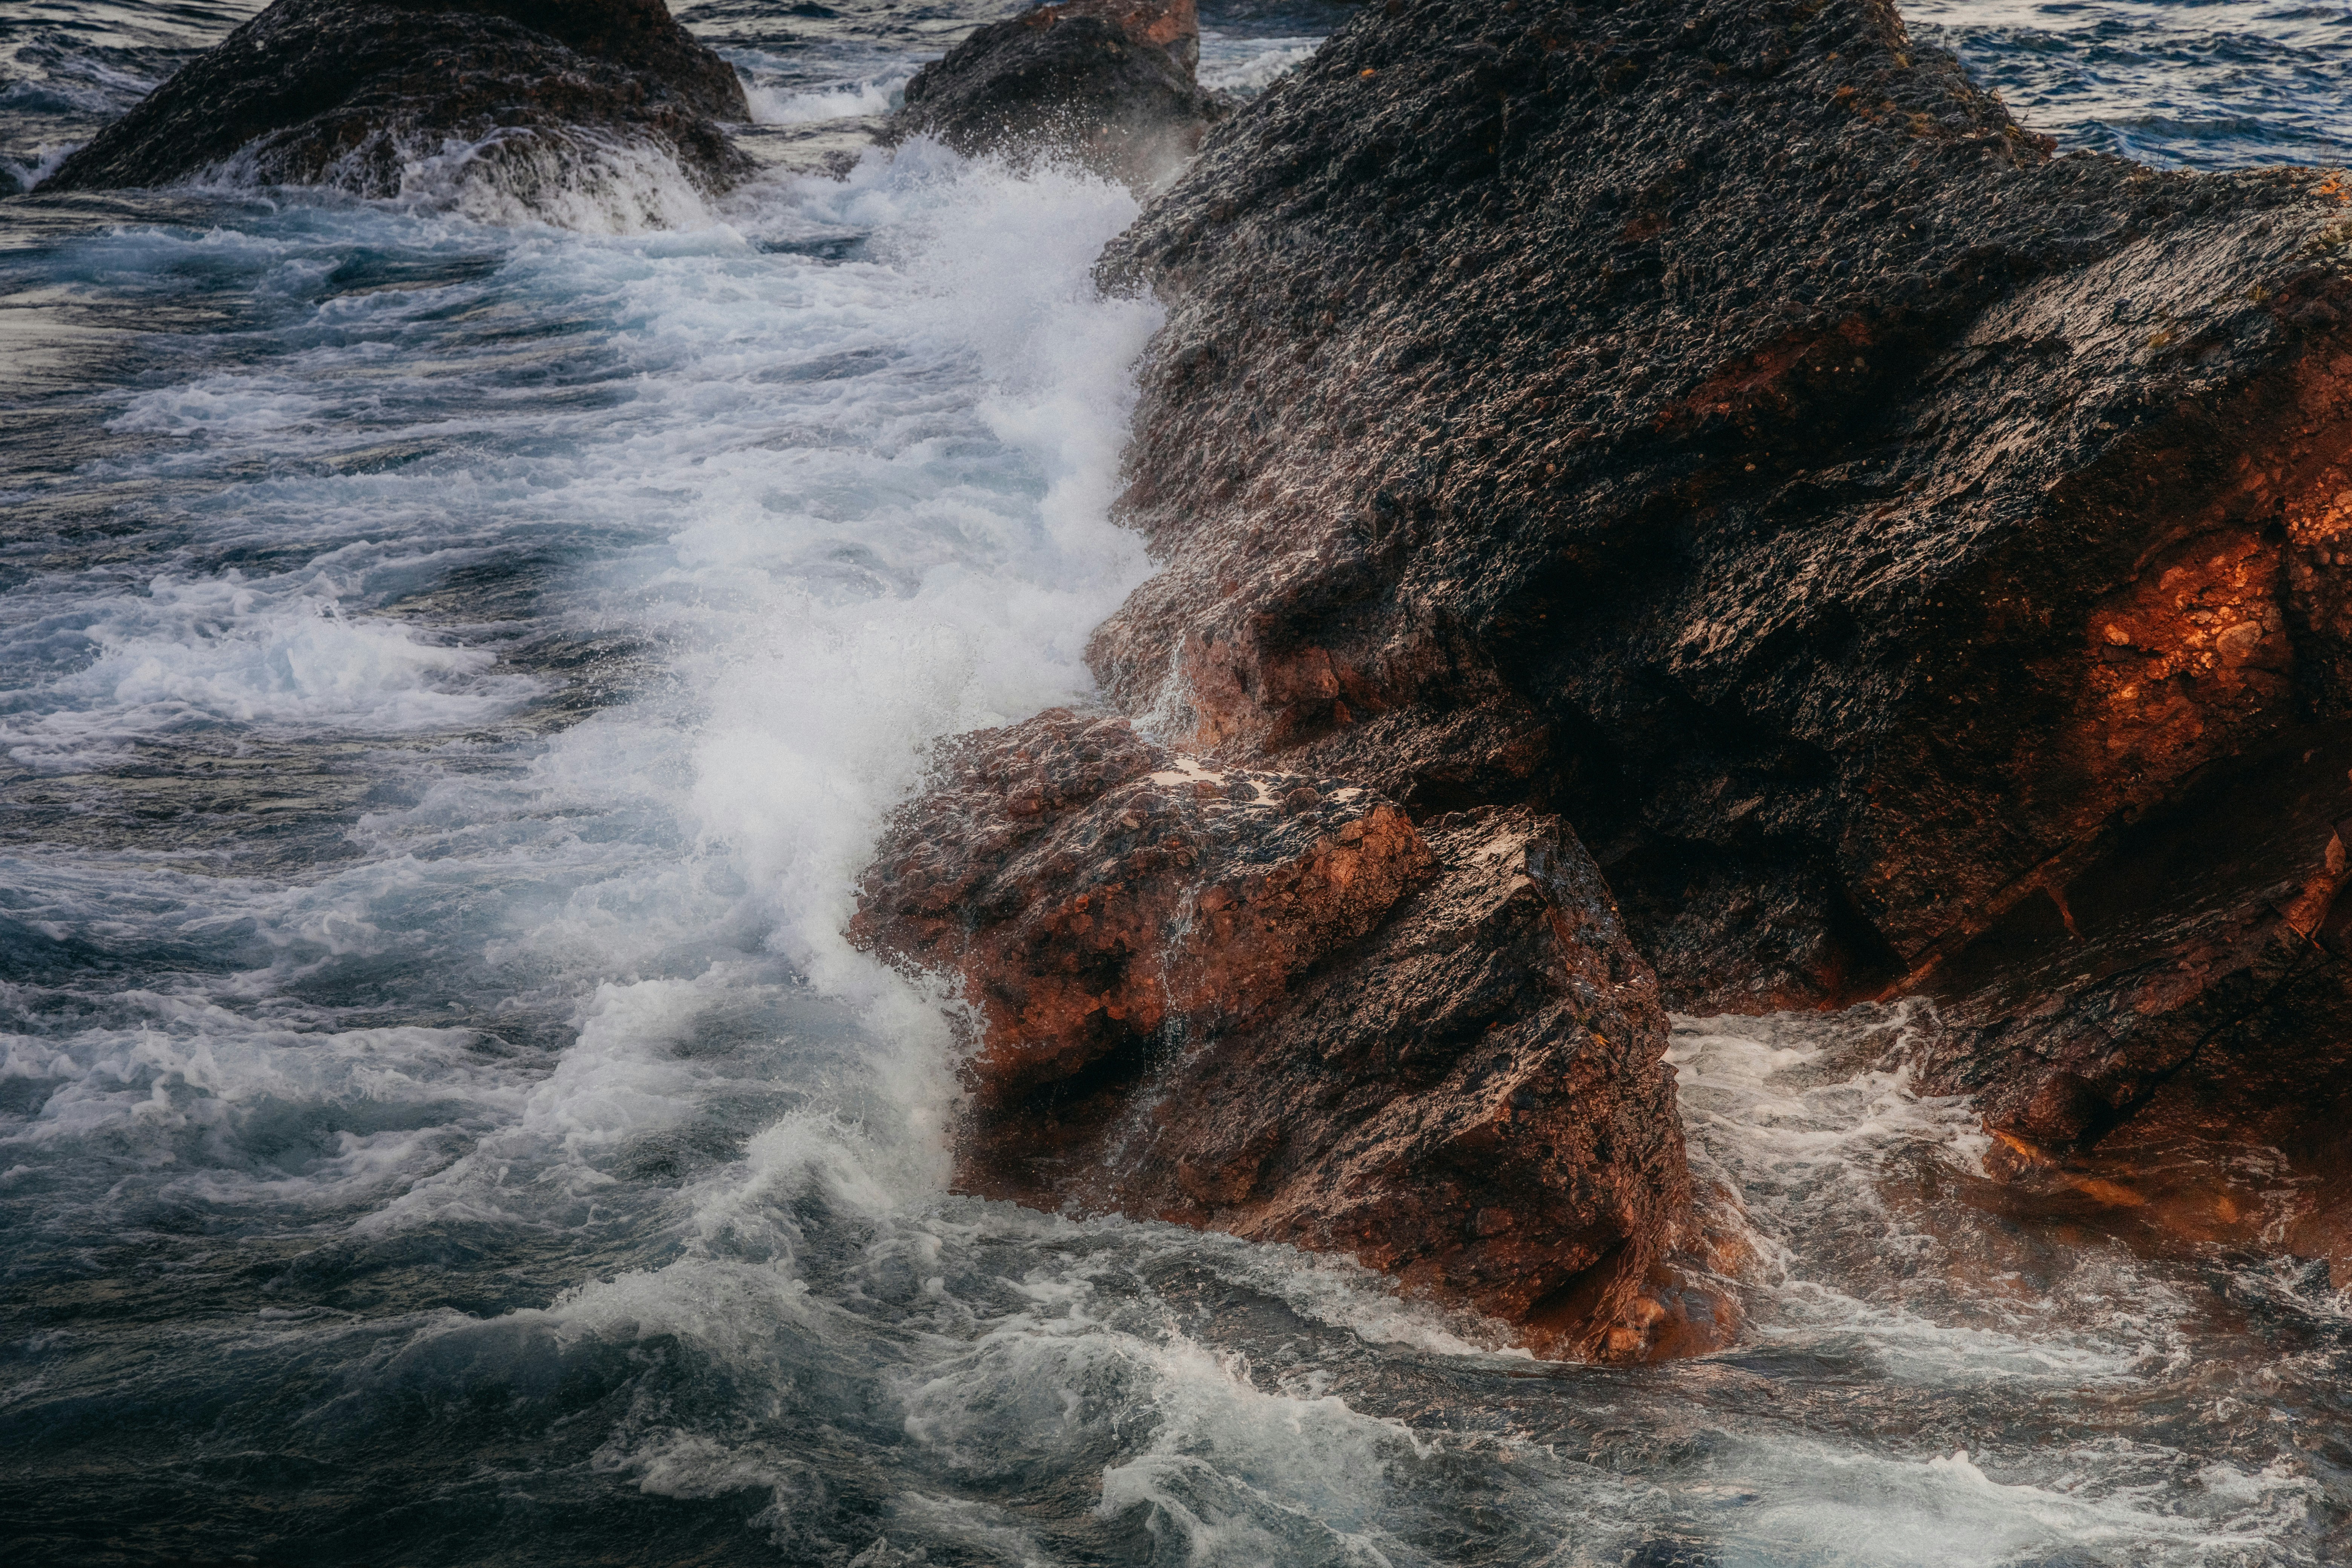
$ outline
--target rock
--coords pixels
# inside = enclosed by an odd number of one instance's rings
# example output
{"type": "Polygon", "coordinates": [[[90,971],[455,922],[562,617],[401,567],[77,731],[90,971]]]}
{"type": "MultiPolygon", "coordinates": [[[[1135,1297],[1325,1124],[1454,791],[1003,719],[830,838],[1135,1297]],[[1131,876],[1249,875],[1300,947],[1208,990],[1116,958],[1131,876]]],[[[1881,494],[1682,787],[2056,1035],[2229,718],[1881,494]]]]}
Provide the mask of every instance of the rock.
{"type": "Polygon", "coordinates": [[[1709,1011],[1825,1005],[1923,992],[1947,1004],[1957,1031],[1935,1056],[1942,1080],[1982,1094],[1997,1123],[2080,1142],[2127,1120],[2196,1061],[2281,1064],[2333,1086],[2352,1083],[2329,837],[2348,794],[2339,755],[2352,729],[2351,184],[2318,170],[2199,175],[2052,151],[1876,0],[1664,0],[1639,6],[1393,0],[1369,8],[1224,130],[1104,258],[1107,285],[1156,290],[1170,314],[1145,363],[1123,510],[1164,565],[1096,636],[1096,672],[1123,710],[1178,712],[1181,743],[1211,759],[1358,780],[1418,816],[1501,805],[1562,814],[1593,848],[1671,1005],[1709,1011]]]}
{"type": "Polygon", "coordinates": [[[978,1017],[957,1160],[961,1188],[1039,1207],[1123,1212],[1354,1255],[1419,1291],[1503,1319],[1534,1349],[1631,1358],[1712,1347],[1728,1328],[1727,1307],[1677,1282],[1668,1258],[1691,1230],[1689,1188],[1656,990],[1589,857],[1559,820],[1517,807],[1445,817],[1418,832],[1392,805],[1362,789],[1298,775],[1206,765],[1141,741],[1125,721],[1055,710],[1017,726],[965,738],[945,758],[939,784],[893,826],[863,885],[853,938],[902,963],[948,973],[978,1017]]]}
{"type": "Polygon", "coordinates": [[[2029,1162],[2083,1151],[2132,1122],[2132,1142],[2230,1134],[2288,1152],[2305,1166],[2339,1159],[2352,1087],[2340,1058],[2352,1036],[2352,984],[2345,964],[2352,903],[2337,897],[2347,879],[2352,738],[2338,734],[2323,743],[2265,757],[2192,788],[2168,812],[2125,830],[2089,865],[2053,867],[2042,884],[1921,981],[1944,1005],[1929,1057],[1941,1083],[1976,1092],[1990,1123],[2006,1133],[2006,1157],[2029,1162]]]}
{"type": "Polygon", "coordinates": [[[1226,106],[1195,81],[1199,31],[1195,0],[1069,0],[979,28],[948,55],[920,70],[905,89],[904,105],[885,133],[890,142],[926,134],[969,156],[1058,153],[1144,190],[1162,184],[1198,150],[1208,130],[1229,113],[1226,106]]]}
{"type": "Polygon", "coordinates": [[[925,796],[881,849],[854,934],[923,967],[957,969],[986,1022],[973,1089],[986,1106],[1024,1102],[1040,1084],[1061,1083],[1180,1018],[1206,1028],[1255,1013],[1313,961],[1369,930],[1427,862],[1420,837],[1394,807],[1360,789],[1320,790],[1294,775],[1202,771],[1142,742],[1123,720],[1083,718],[1058,709],[1022,725],[966,739],[940,789],[925,796]]]}
{"type": "Polygon", "coordinates": [[[331,184],[370,197],[398,195],[406,166],[420,157],[498,137],[479,156],[494,164],[618,144],[653,147],[667,153],[708,191],[724,187],[751,167],[717,122],[749,120],[748,103],[732,68],[685,32],[660,0],[278,0],[69,156],[42,185],[44,192],[152,186],[228,168],[267,184],[331,184]]]}

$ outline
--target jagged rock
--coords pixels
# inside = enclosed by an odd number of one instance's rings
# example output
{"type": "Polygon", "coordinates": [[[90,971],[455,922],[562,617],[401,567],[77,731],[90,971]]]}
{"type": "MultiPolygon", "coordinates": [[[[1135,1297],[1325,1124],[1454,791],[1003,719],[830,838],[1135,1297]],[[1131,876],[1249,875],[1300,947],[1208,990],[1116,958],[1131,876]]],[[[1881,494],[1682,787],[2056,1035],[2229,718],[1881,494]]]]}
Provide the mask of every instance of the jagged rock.
{"type": "Polygon", "coordinates": [[[903,963],[951,974],[978,1017],[957,1166],[963,1189],[1038,1206],[1125,1212],[1356,1255],[1415,1289],[1505,1319],[1536,1349],[1633,1357],[1711,1347],[1728,1325],[1709,1294],[1679,1288],[1664,1266],[1690,1226],[1690,1194],[1656,991],[1588,856],[1559,821],[1521,809],[1478,811],[1415,828],[1386,800],[1334,781],[1202,764],[1141,741],[1124,721],[1054,710],[1018,726],[964,738],[944,761],[939,784],[893,826],[862,888],[855,940],[903,963]]]}
{"type": "Polygon", "coordinates": [[[751,167],[717,122],[749,120],[748,104],[733,68],[677,25],[662,0],[278,0],[69,156],[40,187],[46,192],[156,185],[232,166],[267,184],[331,184],[371,197],[399,194],[404,166],[420,156],[507,133],[482,155],[493,161],[602,142],[659,147],[709,190],[725,186],[751,167]]]}
{"type": "Polygon", "coordinates": [[[979,28],[948,55],[920,70],[905,89],[904,105],[885,133],[891,143],[917,135],[930,135],[966,155],[1058,153],[1145,190],[1164,184],[1197,150],[1210,127],[1228,115],[1226,105],[1197,85],[1198,28],[1196,0],[1069,0],[979,28]]]}
{"type": "Polygon", "coordinates": [[[1931,1055],[1944,1083],[1976,1092],[1990,1123],[2007,1132],[2005,1156],[2031,1161],[2094,1145],[2128,1121],[2136,1142],[2231,1134],[2290,1152],[2305,1166],[2339,1160],[2352,1089],[2340,1058],[2352,1037],[2352,994],[2344,967],[2352,903],[2337,897],[2347,879],[2347,776],[2352,776],[2352,738],[2339,734],[2248,773],[2228,773],[2190,792],[2171,811],[2126,830],[2090,865],[2060,869],[1929,977],[1945,1007],[1931,1055]]]}
{"type": "Polygon", "coordinates": [[[974,1091],[992,1107],[1024,1100],[1039,1084],[1062,1082],[1177,1017],[1204,1028],[1255,1012],[1314,960],[1369,930],[1427,862],[1419,836],[1394,807],[1358,788],[1323,788],[1295,775],[1202,771],[1142,742],[1123,720],[1083,718],[1058,709],[1020,726],[965,739],[940,789],[925,796],[882,847],[855,933],[924,966],[957,968],[986,1020],[974,1091]]]}
{"type": "Polygon", "coordinates": [[[2348,794],[2337,755],[2352,729],[2351,185],[2320,171],[2166,174],[2103,155],[2057,156],[1876,0],[1662,0],[1643,6],[1388,0],[1239,115],[1104,258],[1107,283],[1157,290],[1170,316],[1145,364],[1124,509],[1165,565],[1096,637],[1096,671],[1127,711],[1176,711],[1199,752],[1363,782],[1418,815],[1501,803],[1561,812],[1593,847],[1673,1005],[1709,1010],[1818,1005],[1922,991],[1948,1004],[1958,1030],[1937,1057],[1945,1081],[1976,1088],[2000,1125],[2079,1142],[2119,1124],[2198,1059],[2226,1080],[2266,1054],[2311,1079],[2352,1083],[2328,844],[2348,794]]]}

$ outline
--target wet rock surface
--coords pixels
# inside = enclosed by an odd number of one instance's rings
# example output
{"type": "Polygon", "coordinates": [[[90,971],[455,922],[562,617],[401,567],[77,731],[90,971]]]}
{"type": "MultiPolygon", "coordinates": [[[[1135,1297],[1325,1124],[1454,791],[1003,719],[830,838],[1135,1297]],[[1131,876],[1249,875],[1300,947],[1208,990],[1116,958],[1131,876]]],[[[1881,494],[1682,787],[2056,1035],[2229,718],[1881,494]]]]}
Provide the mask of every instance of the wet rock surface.
{"type": "Polygon", "coordinates": [[[863,886],[855,939],[898,962],[951,975],[976,1019],[957,1169],[963,1188],[1041,1207],[1125,1212],[1353,1255],[1420,1291],[1501,1318],[1536,1350],[1633,1358],[1711,1347],[1729,1326],[1711,1294],[1681,1287],[1668,1259],[1689,1228],[1690,1193],[1656,989],[1590,858],[1559,821],[1522,808],[1477,810],[1414,826],[1387,800],[1336,781],[1201,763],[1140,740],[1124,721],[1058,711],[957,742],[935,788],[898,821],[863,886]]]}
{"type": "Polygon", "coordinates": [[[1942,1079],[1975,1092],[1990,1121],[2007,1134],[2003,1160],[2025,1163],[2089,1148],[2131,1122],[2135,1138],[2243,1136],[2324,1161],[2340,1142],[2352,1091],[2336,1060],[2352,1035],[2352,991],[2344,964],[2352,907],[2337,897],[2347,879],[2352,739],[2304,745],[2192,791],[2173,811],[2121,834],[2108,852],[2084,868],[2060,870],[1925,981],[1945,1005],[1932,1056],[1942,1079]]]}
{"type": "Polygon", "coordinates": [[[1060,154],[1146,190],[1163,184],[1196,152],[1210,127],[1228,116],[1228,107],[1195,81],[1199,38],[1196,0],[1069,0],[979,28],[957,48],[915,75],[885,135],[892,142],[915,135],[930,135],[969,156],[1060,154]]]}
{"type": "Polygon", "coordinates": [[[1146,363],[1124,507],[1165,565],[1096,637],[1095,668],[1122,709],[1181,713],[1181,743],[1203,754],[1361,782],[1416,816],[1508,805],[1560,814],[1591,847],[1672,1005],[1739,1011],[1927,993],[1953,1020],[1934,1066],[2023,1142],[2090,1143],[2205,1078],[2208,1121],[2271,1127],[2352,1081],[2335,900],[2352,707],[2348,594],[2352,187],[2315,170],[2189,176],[2051,150],[1873,0],[1590,5],[1395,0],[1367,12],[1225,129],[1104,258],[1108,284],[1157,290],[1171,315],[1146,363]]]}
{"type": "Polygon", "coordinates": [[[40,188],[52,191],[158,186],[225,167],[263,183],[335,184],[369,197],[398,195],[407,164],[455,146],[499,138],[477,156],[516,163],[596,145],[657,147],[708,189],[720,188],[749,171],[749,160],[730,142],[719,122],[750,119],[742,88],[730,66],[680,28],[660,0],[280,0],[196,59],[64,162],[40,188]]]}

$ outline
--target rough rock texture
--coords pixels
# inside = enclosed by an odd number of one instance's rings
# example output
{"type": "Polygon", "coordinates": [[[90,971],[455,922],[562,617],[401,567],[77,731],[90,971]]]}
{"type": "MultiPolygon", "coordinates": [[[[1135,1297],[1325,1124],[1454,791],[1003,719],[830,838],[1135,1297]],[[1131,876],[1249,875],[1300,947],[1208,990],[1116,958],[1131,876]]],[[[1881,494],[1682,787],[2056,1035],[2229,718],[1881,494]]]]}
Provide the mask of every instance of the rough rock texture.
{"type": "Polygon", "coordinates": [[[1876,0],[1663,0],[1639,5],[1388,0],[1236,118],[1105,258],[1107,282],[1158,290],[1171,312],[1145,368],[1124,509],[1166,564],[1097,636],[1095,666],[1122,709],[1181,712],[1194,751],[1364,783],[1413,814],[1511,804],[1561,813],[1594,849],[1673,1005],[1709,1009],[1821,1005],[1924,991],[1948,1004],[1958,1028],[1937,1060],[2022,1140],[2093,1141],[2191,1070],[2252,1085],[2284,1075],[2352,1082],[2342,950],[2332,918],[2352,703],[2352,294],[2345,277],[2352,186],[2323,173],[2158,174],[2106,156],[2055,156],[1876,0]]]}
{"type": "Polygon", "coordinates": [[[749,109],[733,68],[684,32],[660,0],[278,0],[69,156],[41,187],[48,191],[161,185],[236,162],[257,180],[283,184],[331,183],[373,197],[398,194],[404,163],[451,141],[473,143],[504,130],[509,158],[547,141],[593,139],[659,146],[709,188],[722,186],[750,168],[716,122],[749,120],[749,109]]]}
{"type": "Polygon", "coordinates": [[[2340,1066],[2352,1035],[2352,990],[2345,966],[2352,902],[2336,898],[2347,879],[2352,736],[2296,736],[2294,748],[2194,788],[2170,811],[2120,833],[2105,855],[2039,888],[1938,969],[1931,982],[1948,1002],[1935,1057],[1948,1083],[1976,1091],[1990,1122],[2012,1134],[2011,1152],[2028,1158],[2086,1147],[2137,1117],[2137,1136],[2234,1134],[2324,1161],[2352,1122],[2352,1079],[2340,1066]]]}
{"type": "Polygon", "coordinates": [[[1198,26],[1196,0],[1070,0],[980,28],[954,50],[916,74],[886,134],[891,142],[926,133],[967,154],[1060,153],[1110,176],[1147,190],[1165,183],[1199,147],[1209,128],[1228,114],[1224,104],[1197,85],[1198,26]]]}
{"type": "Polygon", "coordinates": [[[899,962],[955,975],[977,1018],[958,1170],[965,1189],[1041,1206],[1116,1210],[1354,1255],[1419,1289],[1513,1322],[1531,1347],[1630,1358],[1713,1345],[1722,1330],[1710,1297],[1679,1289],[1661,1265],[1687,1227],[1690,1195],[1656,990],[1589,857],[1559,821],[1522,809],[1484,810],[1414,827],[1386,800],[1327,779],[1205,766],[1140,741],[1125,721],[1054,710],[1018,726],[963,738],[944,763],[940,784],[895,825],[863,887],[855,938],[899,962]]]}

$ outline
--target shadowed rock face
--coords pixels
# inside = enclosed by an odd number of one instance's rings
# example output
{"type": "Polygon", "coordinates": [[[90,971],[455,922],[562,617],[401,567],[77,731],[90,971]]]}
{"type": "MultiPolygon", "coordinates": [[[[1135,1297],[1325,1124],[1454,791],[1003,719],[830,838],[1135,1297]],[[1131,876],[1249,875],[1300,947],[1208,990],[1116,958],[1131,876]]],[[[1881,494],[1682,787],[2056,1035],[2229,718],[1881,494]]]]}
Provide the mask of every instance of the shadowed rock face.
{"type": "Polygon", "coordinates": [[[1095,668],[1121,708],[1183,713],[1181,743],[1206,755],[1360,781],[1416,816],[1500,804],[1561,812],[1591,846],[1674,1005],[1746,1010],[1927,992],[1955,1022],[1936,1065],[2021,1140],[2081,1145],[2194,1079],[2352,1083],[2352,1037],[2336,917],[2352,713],[2352,296],[2343,274],[2352,188],[2318,172],[2168,175],[2103,156],[2056,157],[1874,0],[1665,0],[1637,5],[1390,0],[1240,115],[1105,258],[1108,282],[1158,290],[1171,312],[1146,363],[1124,507],[1165,565],[1096,637],[1095,668]]]}
{"type": "Polygon", "coordinates": [[[1386,800],[1331,780],[1202,764],[1140,741],[1124,721],[1056,712],[959,742],[933,790],[895,825],[863,887],[854,937],[897,961],[952,974],[978,1020],[957,1166],[963,1189],[1040,1206],[1115,1210],[1355,1255],[1416,1289],[1507,1321],[1534,1349],[1633,1357],[1711,1346],[1725,1329],[1709,1297],[1679,1289],[1660,1266],[1688,1228],[1690,1194],[1656,991],[1588,856],[1558,821],[1523,809],[1483,810],[1414,827],[1386,800]]]}
{"type": "Polygon", "coordinates": [[[77,151],[42,185],[45,192],[162,185],[236,160],[265,183],[333,184],[373,197],[398,194],[404,163],[449,142],[472,142],[505,130],[509,156],[534,144],[593,138],[659,146],[709,189],[726,185],[750,167],[716,122],[749,120],[748,105],[733,68],[683,31],[660,0],[278,0],[77,151]]]}
{"type": "Polygon", "coordinates": [[[2294,734],[2289,745],[2192,789],[2169,812],[2121,832],[2105,856],[2052,877],[1935,972],[1948,1026],[1933,1058],[1947,1083],[1976,1092],[1990,1121],[2011,1135],[2007,1156],[2027,1162],[2095,1144],[2129,1121],[2134,1141],[2238,1136],[2289,1151],[2303,1163],[2333,1163],[2344,1154],[2352,1083],[2342,1064],[2352,1034],[2352,994],[2344,963],[2352,903],[2336,897],[2347,879],[2352,738],[2294,734]]]}
{"type": "Polygon", "coordinates": [[[961,45],[916,75],[887,134],[890,142],[927,134],[968,155],[1059,153],[1139,188],[1154,188],[1169,180],[1228,110],[1197,84],[1198,26],[1196,0],[1067,0],[977,30],[961,45]]]}

